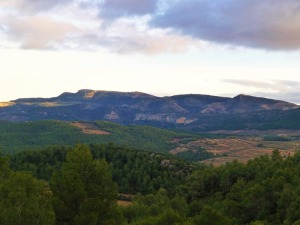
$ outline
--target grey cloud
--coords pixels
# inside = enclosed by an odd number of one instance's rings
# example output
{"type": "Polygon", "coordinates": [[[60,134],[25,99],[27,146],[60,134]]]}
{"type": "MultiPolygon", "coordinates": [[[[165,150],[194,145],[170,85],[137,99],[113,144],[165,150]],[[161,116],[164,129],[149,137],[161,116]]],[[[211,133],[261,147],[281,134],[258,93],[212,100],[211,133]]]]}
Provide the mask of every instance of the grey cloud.
{"type": "MultiPolygon", "coordinates": [[[[191,38],[167,33],[163,30],[156,29],[155,31],[147,28],[147,18],[137,21],[133,18],[130,20],[127,19],[123,20],[110,21],[109,26],[104,28],[99,21],[97,17],[97,11],[90,10],[90,8],[86,8],[87,12],[90,12],[87,17],[85,12],[81,15],[85,22],[81,23],[77,21],[73,23],[71,20],[66,20],[59,18],[55,18],[55,10],[52,11],[50,16],[43,14],[39,14],[31,16],[19,16],[8,20],[9,16],[0,18],[0,23],[2,22],[0,29],[0,40],[8,40],[20,48],[27,49],[69,49],[96,50],[106,48],[114,52],[122,54],[134,53],[151,54],[158,54],[164,52],[174,53],[186,51],[195,41],[191,38]]],[[[72,9],[73,6],[63,8],[63,11],[67,11],[68,8],[72,9]]],[[[73,11],[74,14],[70,14],[71,18],[76,15],[73,11]]],[[[78,12],[85,9],[77,8],[78,12]]],[[[59,8],[57,12],[61,12],[59,8]]]]}
{"type": "Polygon", "coordinates": [[[119,17],[128,16],[138,16],[142,15],[151,14],[155,12],[157,6],[158,0],[142,0],[144,1],[138,0],[107,0],[103,2],[105,3],[99,5],[101,18],[102,17],[103,17],[107,19],[114,19],[119,17]]]}
{"type": "Polygon", "coordinates": [[[267,0],[263,1],[259,0],[245,0],[241,1],[231,0],[178,0],[170,4],[163,14],[155,16],[151,22],[152,26],[164,28],[172,28],[174,31],[200,39],[218,43],[223,43],[235,46],[244,46],[258,48],[280,50],[291,50],[300,48],[300,1],[296,0],[267,0]]]}
{"type": "MultiPolygon", "coordinates": [[[[75,38],[91,33],[95,36],[101,35],[101,39],[96,41],[100,47],[103,42],[119,52],[141,51],[154,49],[154,51],[162,50],[176,52],[181,46],[170,47],[171,45],[184,43],[183,49],[187,49],[185,43],[197,47],[199,42],[204,41],[227,44],[234,46],[243,46],[267,49],[295,50],[300,48],[300,1],[296,0],[246,0],[240,1],[230,0],[116,0],[4,0],[0,2],[0,6],[9,7],[15,9],[16,15],[20,20],[42,15],[50,19],[55,19],[72,25],[77,13],[89,15],[88,21],[77,21],[83,31],[75,38]],[[141,25],[129,34],[124,32],[113,24],[122,17],[129,21],[141,25]],[[165,34],[154,37],[157,30],[165,34]],[[111,35],[109,32],[114,32],[112,40],[109,40],[111,35]],[[61,13],[67,12],[65,18],[61,13]],[[162,44],[154,42],[160,40],[162,44]],[[168,44],[167,38],[171,38],[168,44]]],[[[37,45],[43,45],[42,41],[51,42],[52,35],[48,38],[46,33],[42,33],[43,29],[36,28],[31,34],[31,27],[27,25],[24,29],[18,28],[26,38],[20,41],[30,40],[30,44],[25,46],[33,46],[35,40],[41,43],[37,45]]],[[[66,32],[62,35],[56,34],[65,29],[59,29],[54,36],[56,43],[59,37],[62,42],[70,41],[74,37],[66,32]]],[[[12,27],[6,30],[0,29],[1,33],[8,33],[18,41],[22,39],[17,36],[18,32],[12,27]]],[[[10,21],[5,18],[1,20],[0,15],[0,22],[6,25],[10,21]]]]}
{"type": "Polygon", "coordinates": [[[299,88],[300,86],[300,82],[288,80],[276,80],[277,83],[290,88],[299,88]]]}
{"type": "Polygon", "coordinates": [[[300,82],[295,81],[283,80],[272,80],[268,82],[264,82],[249,80],[226,79],[225,79],[222,80],[222,81],[227,83],[236,84],[242,86],[254,88],[263,90],[267,90],[266,89],[275,93],[276,92],[281,92],[294,91],[299,90],[300,86],[300,82]]]}
{"type": "Polygon", "coordinates": [[[68,3],[71,3],[75,0],[22,0],[19,6],[21,10],[25,11],[34,12],[46,11],[56,6],[61,5],[68,3]]]}
{"type": "Polygon", "coordinates": [[[192,40],[186,37],[177,36],[171,35],[167,36],[163,34],[152,35],[142,32],[137,32],[131,35],[129,31],[128,34],[120,35],[108,35],[104,34],[100,35],[94,34],[89,34],[81,36],[76,42],[81,44],[81,48],[90,49],[97,49],[97,47],[104,47],[109,49],[115,52],[120,54],[141,53],[149,55],[154,54],[158,54],[164,52],[169,52],[173,53],[182,52],[187,50],[191,44],[192,40]]]}
{"type": "Polygon", "coordinates": [[[258,92],[251,93],[252,95],[257,96],[263,96],[267,98],[275,99],[284,101],[291,102],[296,104],[300,104],[300,91],[293,90],[295,91],[287,92],[283,93],[283,92],[278,93],[274,93],[258,92]]]}
{"type": "Polygon", "coordinates": [[[236,84],[242,86],[258,88],[265,88],[271,85],[269,84],[271,83],[266,82],[262,82],[250,80],[245,80],[229,79],[223,79],[222,81],[227,83],[236,84]]]}
{"type": "MultiPolygon", "coordinates": [[[[223,82],[234,84],[247,87],[250,88],[255,88],[257,91],[246,93],[244,94],[247,94],[255,96],[263,96],[269,98],[281,100],[291,102],[298,104],[300,104],[300,81],[280,80],[271,80],[267,82],[263,82],[248,80],[226,79],[223,80],[223,82]]],[[[233,96],[237,94],[228,94],[227,92],[226,96],[233,96]]]]}
{"type": "Polygon", "coordinates": [[[258,97],[262,97],[267,98],[284,101],[294,103],[300,105],[300,91],[298,91],[300,89],[296,90],[293,90],[289,92],[263,92],[265,91],[250,92],[236,93],[238,92],[230,93],[221,93],[217,95],[224,96],[233,97],[238,95],[239,94],[245,94],[258,97]]]}

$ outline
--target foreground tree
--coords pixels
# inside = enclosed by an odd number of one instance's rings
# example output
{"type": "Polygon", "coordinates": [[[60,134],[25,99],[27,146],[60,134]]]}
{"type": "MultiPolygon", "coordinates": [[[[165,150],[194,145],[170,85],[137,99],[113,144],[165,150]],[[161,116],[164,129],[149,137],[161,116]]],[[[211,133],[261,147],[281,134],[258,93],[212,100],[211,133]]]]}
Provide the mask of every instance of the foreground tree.
{"type": "Polygon", "coordinates": [[[93,160],[90,150],[86,145],[79,145],[67,154],[67,158],[60,171],[54,173],[51,180],[51,187],[54,197],[53,204],[55,211],[57,225],[107,225],[111,225],[116,224],[116,215],[117,204],[116,206],[117,190],[116,186],[112,181],[108,165],[104,160],[93,160]]]}
{"type": "Polygon", "coordinates": [[[51,193],[44,182],[36,179],[30,174],[19,172],[14,172],[10,170],[8,160],[4,158],[0,158],[0,225],[53,225],[55,221],[55,218],[51,203],[51,193]]]}

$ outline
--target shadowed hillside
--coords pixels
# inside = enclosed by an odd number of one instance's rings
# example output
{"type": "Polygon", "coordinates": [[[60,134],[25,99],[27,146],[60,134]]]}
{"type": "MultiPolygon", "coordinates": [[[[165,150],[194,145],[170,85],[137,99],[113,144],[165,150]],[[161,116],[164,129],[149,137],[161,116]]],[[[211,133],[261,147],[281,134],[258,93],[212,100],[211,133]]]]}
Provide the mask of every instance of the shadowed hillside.
{"type": "Polygon", "coordinates": [[[105,120],[123,124],[130,124],[151,125],[168,128],[174,128],[176,127],[197,130],[232,129],[269,129],[286,128],[297,129],[292,121],[298,123],[299,117],[294,116],[300,112],[299,106],[288,102],[244,95],[239,95],[233,98],[191,94],[187,95],[180,95],[168,97],[160,97],[138,92],[127,92],[129,93],[105,91],[80,90],[76,93],[64,93],[57,97],[51,98],[39,98],[19,99],[6,103],[2,103],[0,109],[0,119],[10,121],[23,121],[46,120],[50,119],[68,121],[88,121],[105,120]]]}

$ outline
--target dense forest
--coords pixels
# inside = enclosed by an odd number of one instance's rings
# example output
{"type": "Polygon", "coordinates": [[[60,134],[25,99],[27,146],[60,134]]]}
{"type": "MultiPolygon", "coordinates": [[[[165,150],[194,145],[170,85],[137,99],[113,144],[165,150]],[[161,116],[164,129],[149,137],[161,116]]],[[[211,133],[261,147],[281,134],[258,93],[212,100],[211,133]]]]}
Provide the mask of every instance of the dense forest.
{"type": "Polygon", "coordinates": [[[86,224],[157,225],[174,225],[178,224],[195,225],[201,224],[212,225],[251,225],[295,225],[300,224],[300,213],[299,209],[300,199],[300,153],[284,158],[275,149],[272,155],[267,155],[251,160],[246,165],[235,161],[219,167],[213,167],[196,164],[162,154],[139,151],[109,144],[105,145],[78,145],[74,147],[58,147],[37,151],[29,151],[7,157],[1,156],[0,177],[0,224],[6,225],[19,224],[86,224]],[[126,206],[117,206],[117,199],[126,194],[131,194],[133,200],[126,206]]]}
{"type": "MultiPolygon", "coordinates": [[[[139,192],[143,194],[149,194],[159,190],[162,187],[170,190],[186,180],[186,178],[192,171],[194,167],[201,167],[198,165],[193,164],[175,157],[171,155],[167,155],[132,149],[124,147],[118,147],[111,143],[108,144],[93,144],[89,145],[93,158],[99,160],[104,159],[109,165],[113,181],[117,183],[121,193],[135,194],[135,193],[139,192]]],[[[51,147],[38,151],[27,151],[18,153],[10,156],[11,168],[16,171],[25,171],[30,173],[37,178],[48,181],[50,180],[53,172],[60,169],[66,158],[67,153],[73,150],[71,147],[51,147]]]]}
{"type": "Polygon", "coordinates": [[[81,143],[105,143],[114,142],[119,146],[123,146],[155,152],[166,152],[175,147],[175,144],[171,142],[174,138],[191,138],[201,136],[196,134],[188,133],[181,131],[173,131],[147,126],[125,126],[110,122],[101,121],[93,122],[84,122],[83,124],[92,128],[97,131],[104,131],[110,134],[106,135],[102,135],[90,133],[86,133],[81,129],[68,122],[49,120],[44,121],[24,122],[16,123],[4,121],[0,121],[0,147],[3,152],[9,154],[31,149],[39,149],[47,146],[60,145],[72,146],[81,143]]]}

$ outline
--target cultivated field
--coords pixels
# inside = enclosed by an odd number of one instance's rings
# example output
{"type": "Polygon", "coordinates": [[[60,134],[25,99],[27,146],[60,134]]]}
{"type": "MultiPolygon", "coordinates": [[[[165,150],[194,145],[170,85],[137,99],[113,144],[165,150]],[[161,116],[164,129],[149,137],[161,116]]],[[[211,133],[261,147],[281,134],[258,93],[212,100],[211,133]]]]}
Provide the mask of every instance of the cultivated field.
{"type": "Polygon", "coordinates": [[[300,140],[282,141],[265,141],[260,137],[238,136],[240,137],[231,137],[219,139],[212,139],[208,138],[200,139],[187,143],[179,144],[177,148],[170,151],[171,154],[175,154],[197,148],[202,148],[209,152],[213,153],[217,157],[203,161],[203,162],[207,164],[211,164],[216,166],[230,162],[236,159],[241,162],[246,162],[251,159],[267,154],[272,154],[272,150],[278,149],[283,157],[287,157],[294,154],[295,151],[300,150],[300,140]]]}

